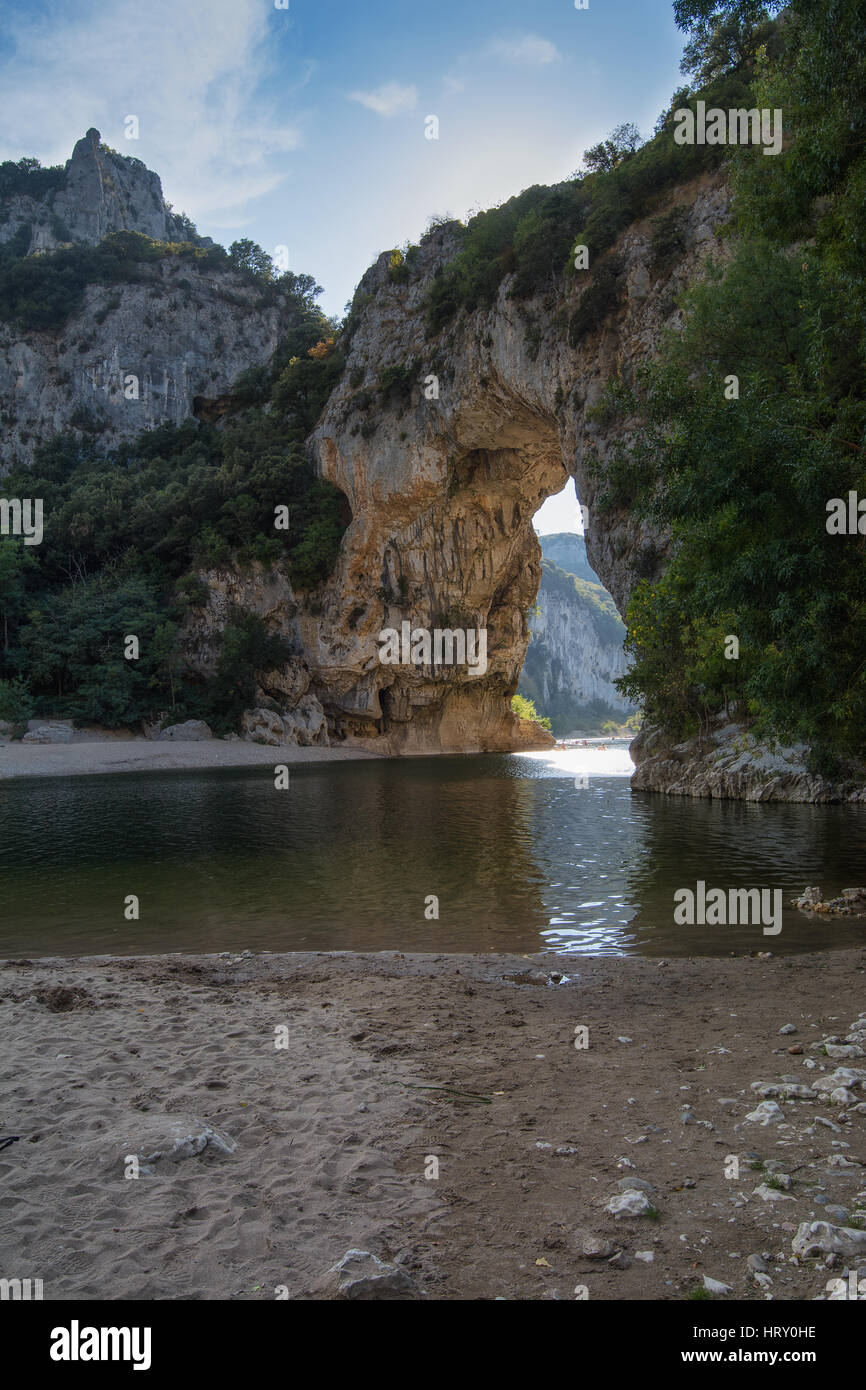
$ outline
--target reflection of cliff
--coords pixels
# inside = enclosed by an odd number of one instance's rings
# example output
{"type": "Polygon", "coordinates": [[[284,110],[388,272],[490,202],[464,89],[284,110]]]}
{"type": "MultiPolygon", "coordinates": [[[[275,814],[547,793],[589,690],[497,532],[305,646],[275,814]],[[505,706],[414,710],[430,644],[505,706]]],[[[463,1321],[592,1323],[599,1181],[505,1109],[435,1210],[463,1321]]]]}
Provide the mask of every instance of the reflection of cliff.
{"type": "Polygon", "coordinates": [[[537,783],[515,773],[504,759],[444,759],[375,761],[292,767],[290,790],[276,798],[258,771],[149,777],[146,798],[132,778],[106,777],[85,801],[71,781],[14,788],[0,805],[0,834],[10,868],[4,889],[7,911],[0,926],[0,952],[22,953],[37,932],[46,949],[66,951],[206,950],[249,948],[273,950],[540,950],[548,915],[540,890],[548,872],[537,838],[537,783]],[[147,922],[118,930],[114,905],[133,871],[141,898],[149,903],[147,922]],[[49,875],[36,829],[50,812],[52,827],[49,875]],[[439,898],[439,918],[424,916],[429,895],[439,898]]]}
{"type": "Polygon", "coordinates": [[[540,712],[551,718],[554,732],[562,736],[577,730],[590,731],[609,718],[621,722],[634,709],[612,683],[628,669],[623,647],[625,628],[610,597],[588,565],[582,536],[561,533],[540,538],[543,553],[541,582],[535,611],[530,618],[531,635],[518,692],[534,701],[540,712]]]}

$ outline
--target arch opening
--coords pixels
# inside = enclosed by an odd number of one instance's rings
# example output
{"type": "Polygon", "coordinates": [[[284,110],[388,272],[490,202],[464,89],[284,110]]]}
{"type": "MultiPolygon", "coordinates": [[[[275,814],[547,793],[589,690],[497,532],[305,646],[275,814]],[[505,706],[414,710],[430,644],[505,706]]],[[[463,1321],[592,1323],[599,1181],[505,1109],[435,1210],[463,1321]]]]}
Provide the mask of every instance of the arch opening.
{"type": "Polygon", "coordinates": [[[560,739],[631,735],[636,725],[637,707],[617,689],[615,681],[627,671],[628,663],[624,647],[626,630],[612,597],[588,561],[585,538],[590,513],[579,502],[573,477],[569,478],[563,490],[547,498],[533,516],[533,525],[541,550],[541,576],[537,597],[529,615],[530,635],[517,689],[518,698],[531,702],[539,716],[550,719],[552,731],[560,739]]]}

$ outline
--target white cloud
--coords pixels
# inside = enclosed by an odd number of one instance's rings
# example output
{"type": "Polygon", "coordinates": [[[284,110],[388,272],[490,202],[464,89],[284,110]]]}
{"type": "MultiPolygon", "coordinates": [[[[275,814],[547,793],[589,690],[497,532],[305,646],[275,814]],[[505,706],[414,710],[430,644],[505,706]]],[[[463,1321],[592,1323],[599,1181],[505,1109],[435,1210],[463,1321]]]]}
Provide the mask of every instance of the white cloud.
{"type": "Polygon", "coordinates": [[[160,174],[167,196],[196,220],[242,213],[248,203],[277,187],[287,173],[285,156],[301,143],[300,129],[287,112],[262,96],[262,84],[274,74],[276,48],[270,26],[276,13],[258,0],[209,0],[205,10],[194,0],[149,0],[147,5],[112,7],[90,0],[69,16],[55,6],[48,17],[21,14],[6,26],[13,53],[0,68],[0,158],[34,153],[45,162],[64,162],[74,141],[95,125],[106,142],[124,154],[137,156],[160,174]],[[132,113],[140,119],[140,140],[124,139],[124,118],[132,113]]]}
{"type": "Polygon", "coordinates": [[[414,110],[418,100],[418,92],[416,86],[403,86],[393,80],[370,92],[357,91],[349,94],[349,100],[358,102],[367,108],[385,117],[391,117],[400,113],[414,110]]]}
{"type": "Polygon", "coordinates": [[[558,60],[561,56],[553,43],[537,35],[528,34],[513,38],[498,38],[490,43],[489,50],[491,55],[511,64],[534,66],[545,66],[558,60]]]}

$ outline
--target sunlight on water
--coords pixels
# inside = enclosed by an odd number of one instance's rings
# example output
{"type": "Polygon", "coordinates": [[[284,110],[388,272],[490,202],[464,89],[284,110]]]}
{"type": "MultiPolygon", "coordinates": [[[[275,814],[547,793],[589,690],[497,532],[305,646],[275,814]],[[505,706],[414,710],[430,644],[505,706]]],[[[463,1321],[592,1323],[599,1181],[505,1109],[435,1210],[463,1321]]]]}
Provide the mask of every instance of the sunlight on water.
{"type": "Polygon", "coordinates": [[[629,753],[628,741],[612,741],[607,744],[560,748],[519,754],[520,757],[536,761],[560,775],[599,777],[632,777],[634,766],[629,753]]]}

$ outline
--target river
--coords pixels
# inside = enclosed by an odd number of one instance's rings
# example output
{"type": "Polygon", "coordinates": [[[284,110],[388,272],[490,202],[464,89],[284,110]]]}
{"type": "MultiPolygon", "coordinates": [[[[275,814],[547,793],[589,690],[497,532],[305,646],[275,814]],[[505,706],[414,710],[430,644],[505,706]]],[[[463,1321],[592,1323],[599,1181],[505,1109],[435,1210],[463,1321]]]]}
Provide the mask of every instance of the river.
{"type": "Polygon", "coordinates": [[[786,903],[807,885],[820,885],[827,897],[866,879],[866,813],[862,808],[704,801],[630,792],[627,745],[539,754],[458,756],[293,765],[287,789],[276,790],[271,768],[23,780],[0,783],[0,955],[9,956],[230,950],[561,951],[598,954],[702,955],[768,949],[778,953],[856,944],[866,939],[866,926],[841,919],[809,919],[786,903]],[[780,935],[765,937],[760,926],[681,926],[674,923],[674,892],[699,880],[710,886],[781,889],[786,906],[780,935]],[[131,894],[139,899],[139,920],[125,920],[125,903],[131,894]]]}

